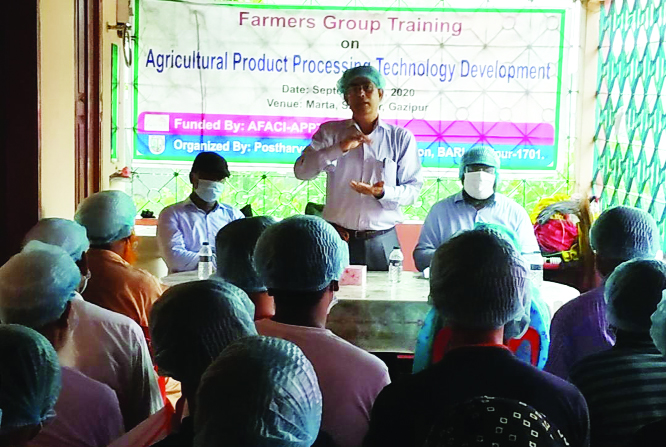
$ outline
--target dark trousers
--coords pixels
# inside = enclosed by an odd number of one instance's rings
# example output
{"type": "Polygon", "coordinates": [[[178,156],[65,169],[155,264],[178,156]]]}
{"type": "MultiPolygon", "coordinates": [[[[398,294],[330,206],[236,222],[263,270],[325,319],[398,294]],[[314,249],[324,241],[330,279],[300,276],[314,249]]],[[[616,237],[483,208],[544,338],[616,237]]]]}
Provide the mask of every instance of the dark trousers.
{"type": "Polygon", "coordinates": [[[367,265],[369,271],[388,271],[388,266],[389,256],[394,247],[399,246],[396,230],[393,228],[388,232],[369,239],[356,238],[351,234],[348,242],[349,246],[350,264],[355,265],[367,265]]]}

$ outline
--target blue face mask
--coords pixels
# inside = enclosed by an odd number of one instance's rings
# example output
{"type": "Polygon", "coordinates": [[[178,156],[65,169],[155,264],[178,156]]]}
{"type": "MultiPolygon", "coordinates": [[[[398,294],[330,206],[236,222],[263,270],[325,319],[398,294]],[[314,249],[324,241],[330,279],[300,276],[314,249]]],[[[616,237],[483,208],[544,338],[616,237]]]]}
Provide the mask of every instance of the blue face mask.
{"type": "Polygon", "coordinates": [[[211,203],[216,201],[221,194],[224,188],[224,185],[222,181],[199,180],[197,188],[196,187],[195,192],[203,201],[211,203]]]}

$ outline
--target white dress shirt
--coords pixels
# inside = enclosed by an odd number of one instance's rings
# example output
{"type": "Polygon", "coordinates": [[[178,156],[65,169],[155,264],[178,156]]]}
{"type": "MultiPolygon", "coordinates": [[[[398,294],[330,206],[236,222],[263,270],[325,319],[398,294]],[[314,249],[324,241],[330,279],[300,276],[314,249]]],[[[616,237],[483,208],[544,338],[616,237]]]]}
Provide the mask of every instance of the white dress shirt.
{"type": "Polygon", "coordinates": [[[352,132],[357,132],[354,120],[324,122],[313,137],[312,141],[297,160],[294,167],[295,176],[301,180],[309,180],[315,178],[322,170],[327,172],[327,196],[323,216],[327,220],[348,229],[357,230],[386,230],[403,221],[404,217],[399,207],[413,204],[417,198],[423,183],[420,160],[414,135],[407,129],[389,124],[379,120],[374,130],[368,136],[372,143],[365,143],[344,153],[338,144],[352,132]],[[380,199],[356,192],[350,185],[351,180],[367,183],[371,185],[384,180],[384,196],[380,199]]]}
{"type": "MultiPolygon", "coordinates": [[[[208,241],[214,255],[215,253],[215,241],[218,231],[227,224],[235,220],[246,217],[238,209],[226,204],[216,203],[214,209],[207,213],[196,206],[188,197],[183,201],[164,208],[158,217],[157,235],[160,251],[171,273],[196,270],[198,265],[199,257],[198,253],[201,248],[203,242],[208,241]]],[[[212,260],[214,267],[216,264],[216,257],[212,256],[212,260]]]]}
{"type": "Polygon", "coordinates": [[[73,368],[91,378],[107,385],[115,391],[119,402],[124,421],[125,428],[129,430],[163,407],[163,402],[152,362],[143,332],[136,322],[125,316],[102,308],[91,303],[86,302],[78,296],[72,300],[72,313],[70,320],[74,328],[69,343],[58,353],[62,365],[73,368]]]}

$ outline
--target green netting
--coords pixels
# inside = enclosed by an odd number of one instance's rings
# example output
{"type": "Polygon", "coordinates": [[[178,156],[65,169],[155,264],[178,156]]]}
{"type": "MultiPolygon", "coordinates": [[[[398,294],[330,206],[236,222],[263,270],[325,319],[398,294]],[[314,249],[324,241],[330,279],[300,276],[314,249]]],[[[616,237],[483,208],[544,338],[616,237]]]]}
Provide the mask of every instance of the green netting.
{"type": "Polygon", "coordinates": [[[608,1],[602,9],[600,22],[595,150],[595,184],[601,187],[599,194],[603,208],[621,204],[639,207],[651,213],[657,220],[663,235],[666,228],[665,189],[666,168],[663,163],[666,154],[660,142],[666,126],[666,112],[661,95],[666,73],[666,56],[663,45],[666,32],[666,14],[663,9],[665,0],[634,1],[608,1]]]}
{"type": "MultiPolygon", "coordinates": [[[[268,171],[256,171],[254,172],[234,172],[226,183],[225,190],[221,198],[222,202],[241,207],[250,204],[255,213],[284,217],[303,212],[308,202],[325,203],[325,175],[320,175],[316,180],[302,182],[289,173],[268,171]]],[[[157,216],[163,207],[187,198],[191,191],[188,175],[190,169],[136,168],[132,174],[132,192],[139,212],[145,209],[152,211],[157,216]]],[[[521,179],[502,181],[501,191],[530,210],[534,207],[540,198],[559,193],[569,193],[569,182],[565,177],[547,180],[529,180],[521,179]]],[[[411,220],[423,220],[432,206],[439,201],[461,189],[461,183],[457,178],[445,177],[426,177],[420,197],[414,205],[403,209],[406,219],[411,220]]]]}

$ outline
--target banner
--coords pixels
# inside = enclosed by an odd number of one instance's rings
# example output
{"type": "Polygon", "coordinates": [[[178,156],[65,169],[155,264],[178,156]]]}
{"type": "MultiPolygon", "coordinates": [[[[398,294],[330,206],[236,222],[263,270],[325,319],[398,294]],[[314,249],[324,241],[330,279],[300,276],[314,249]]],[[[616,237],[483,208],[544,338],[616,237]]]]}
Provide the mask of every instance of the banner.
{"type": "Polygon", "coordinates": [[[553,171],[557,168],[557,149],[560,138],[562,75],[566,58],[564,41],[565,9],[492,9],[344,8],[250,5],[201,5],[153,0],[140,0],[137,10],[138,37],[135,70],[135,121],[134,158],[145,160],[191,160],[201,151],[217,151],[230,162],[293,164],[323,121],[351,118],[351,112],[335,85],[345,69],[361,65],[373,65],[387,78],[379,113],[382,120],[408,128],[415,134],[424,167],[455,168],[465,150],[475,145],[487,144],[499,152],[503,169],[553,171]]]}

